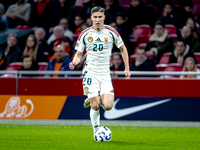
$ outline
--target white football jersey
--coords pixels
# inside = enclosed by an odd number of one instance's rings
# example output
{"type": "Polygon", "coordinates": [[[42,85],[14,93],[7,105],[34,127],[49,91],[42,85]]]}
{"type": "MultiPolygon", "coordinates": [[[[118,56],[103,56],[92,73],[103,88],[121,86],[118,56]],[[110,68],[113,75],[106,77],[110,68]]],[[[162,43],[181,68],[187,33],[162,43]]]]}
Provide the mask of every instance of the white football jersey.
{"type": "Polygon", "coordinates": [[[75,49],[80,52],[83,52],[86,48],[87,54],[85,66],[88,69],[85,69],[94,73],[100,74],[109,73],[110,75],[110,58],[112,51],[113,46],[114,42],[115,44],[118,48],[122,46],[124,44],[119,34],[115,29],[110,26],[106,25],[104,25],[104,29],[100,31],[97,31],[90,27],[84,30],[79,36],[75,49]]]}

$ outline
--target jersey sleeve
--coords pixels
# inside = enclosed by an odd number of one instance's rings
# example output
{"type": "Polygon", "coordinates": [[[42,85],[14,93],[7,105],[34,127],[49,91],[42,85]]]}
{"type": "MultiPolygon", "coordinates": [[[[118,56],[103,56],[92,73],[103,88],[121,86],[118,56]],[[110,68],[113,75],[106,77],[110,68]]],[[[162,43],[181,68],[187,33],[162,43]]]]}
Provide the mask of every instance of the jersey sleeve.
{"type": "Polygon", "coordinates": [[[106,25],[105,28],[109,30],[112,34],[115,45],[119,48],[124,44],[124,43],[120,35],[117,30],[116,30],[110,26],[108,25],[106,25]]]}
{"type": "Polygon", "coordinates": [[[78,52],[83,52],[85,48],[84,38],[84,34],[80,34],[77,41],[75,48],[75,50],[80,51],[78,52]]]}
{"type": "Polygon", "coordinates": [[[118,47],[116,48],[120,48],[124,43],[120,35],[118,36],[116,36],[115,39],[115,45],[118,47]]]}

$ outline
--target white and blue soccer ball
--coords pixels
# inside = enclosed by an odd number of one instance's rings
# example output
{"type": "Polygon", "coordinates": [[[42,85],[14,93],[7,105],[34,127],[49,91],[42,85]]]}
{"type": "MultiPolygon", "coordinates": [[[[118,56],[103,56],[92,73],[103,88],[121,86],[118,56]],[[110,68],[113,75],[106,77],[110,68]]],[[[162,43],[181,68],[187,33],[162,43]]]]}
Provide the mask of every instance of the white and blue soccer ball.
{"type": "Polygon", "coordinates": [[[112,133],[110,129],[107,127],[103,126],[98,128],[97,129],[94,134],[94,140],[98,142],[109,142],[110,141],[112,137],[112,133]]]}

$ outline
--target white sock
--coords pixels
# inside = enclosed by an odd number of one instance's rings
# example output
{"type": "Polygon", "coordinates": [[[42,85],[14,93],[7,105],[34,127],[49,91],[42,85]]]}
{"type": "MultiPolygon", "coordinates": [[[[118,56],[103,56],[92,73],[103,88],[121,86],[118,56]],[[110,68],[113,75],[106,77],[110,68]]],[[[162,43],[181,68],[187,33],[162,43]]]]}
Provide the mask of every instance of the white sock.
{"type": "Polygon", "coordinates": [[[91,107],[90,112],[90,117],[93,129],[94,132],[99,126],[100,119],[100,115],[99,110],[95,111],[97,110],[93,110],[91,107]]]}

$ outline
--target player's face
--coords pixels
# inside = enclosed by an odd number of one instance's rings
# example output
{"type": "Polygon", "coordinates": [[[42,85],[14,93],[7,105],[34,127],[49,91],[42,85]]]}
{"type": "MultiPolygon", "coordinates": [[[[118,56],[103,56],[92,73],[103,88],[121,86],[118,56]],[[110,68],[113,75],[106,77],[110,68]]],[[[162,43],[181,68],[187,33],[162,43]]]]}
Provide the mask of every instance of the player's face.
{"type": "Polygon", "coordinates": [[[194,65],[193,61],[189,60],[186,62],[186,67],[188,71],[192,71],[194,69],[194,65]]]}
{"type": "Polygon", "coordinates": [[[96,12],[92,14],[91,17],[91,21],[92,19],[94,29],[98,29],[97,30],[101,28],[103,28],[105,17],[106,16],[102,13],[100,12],[96,12]]]}

